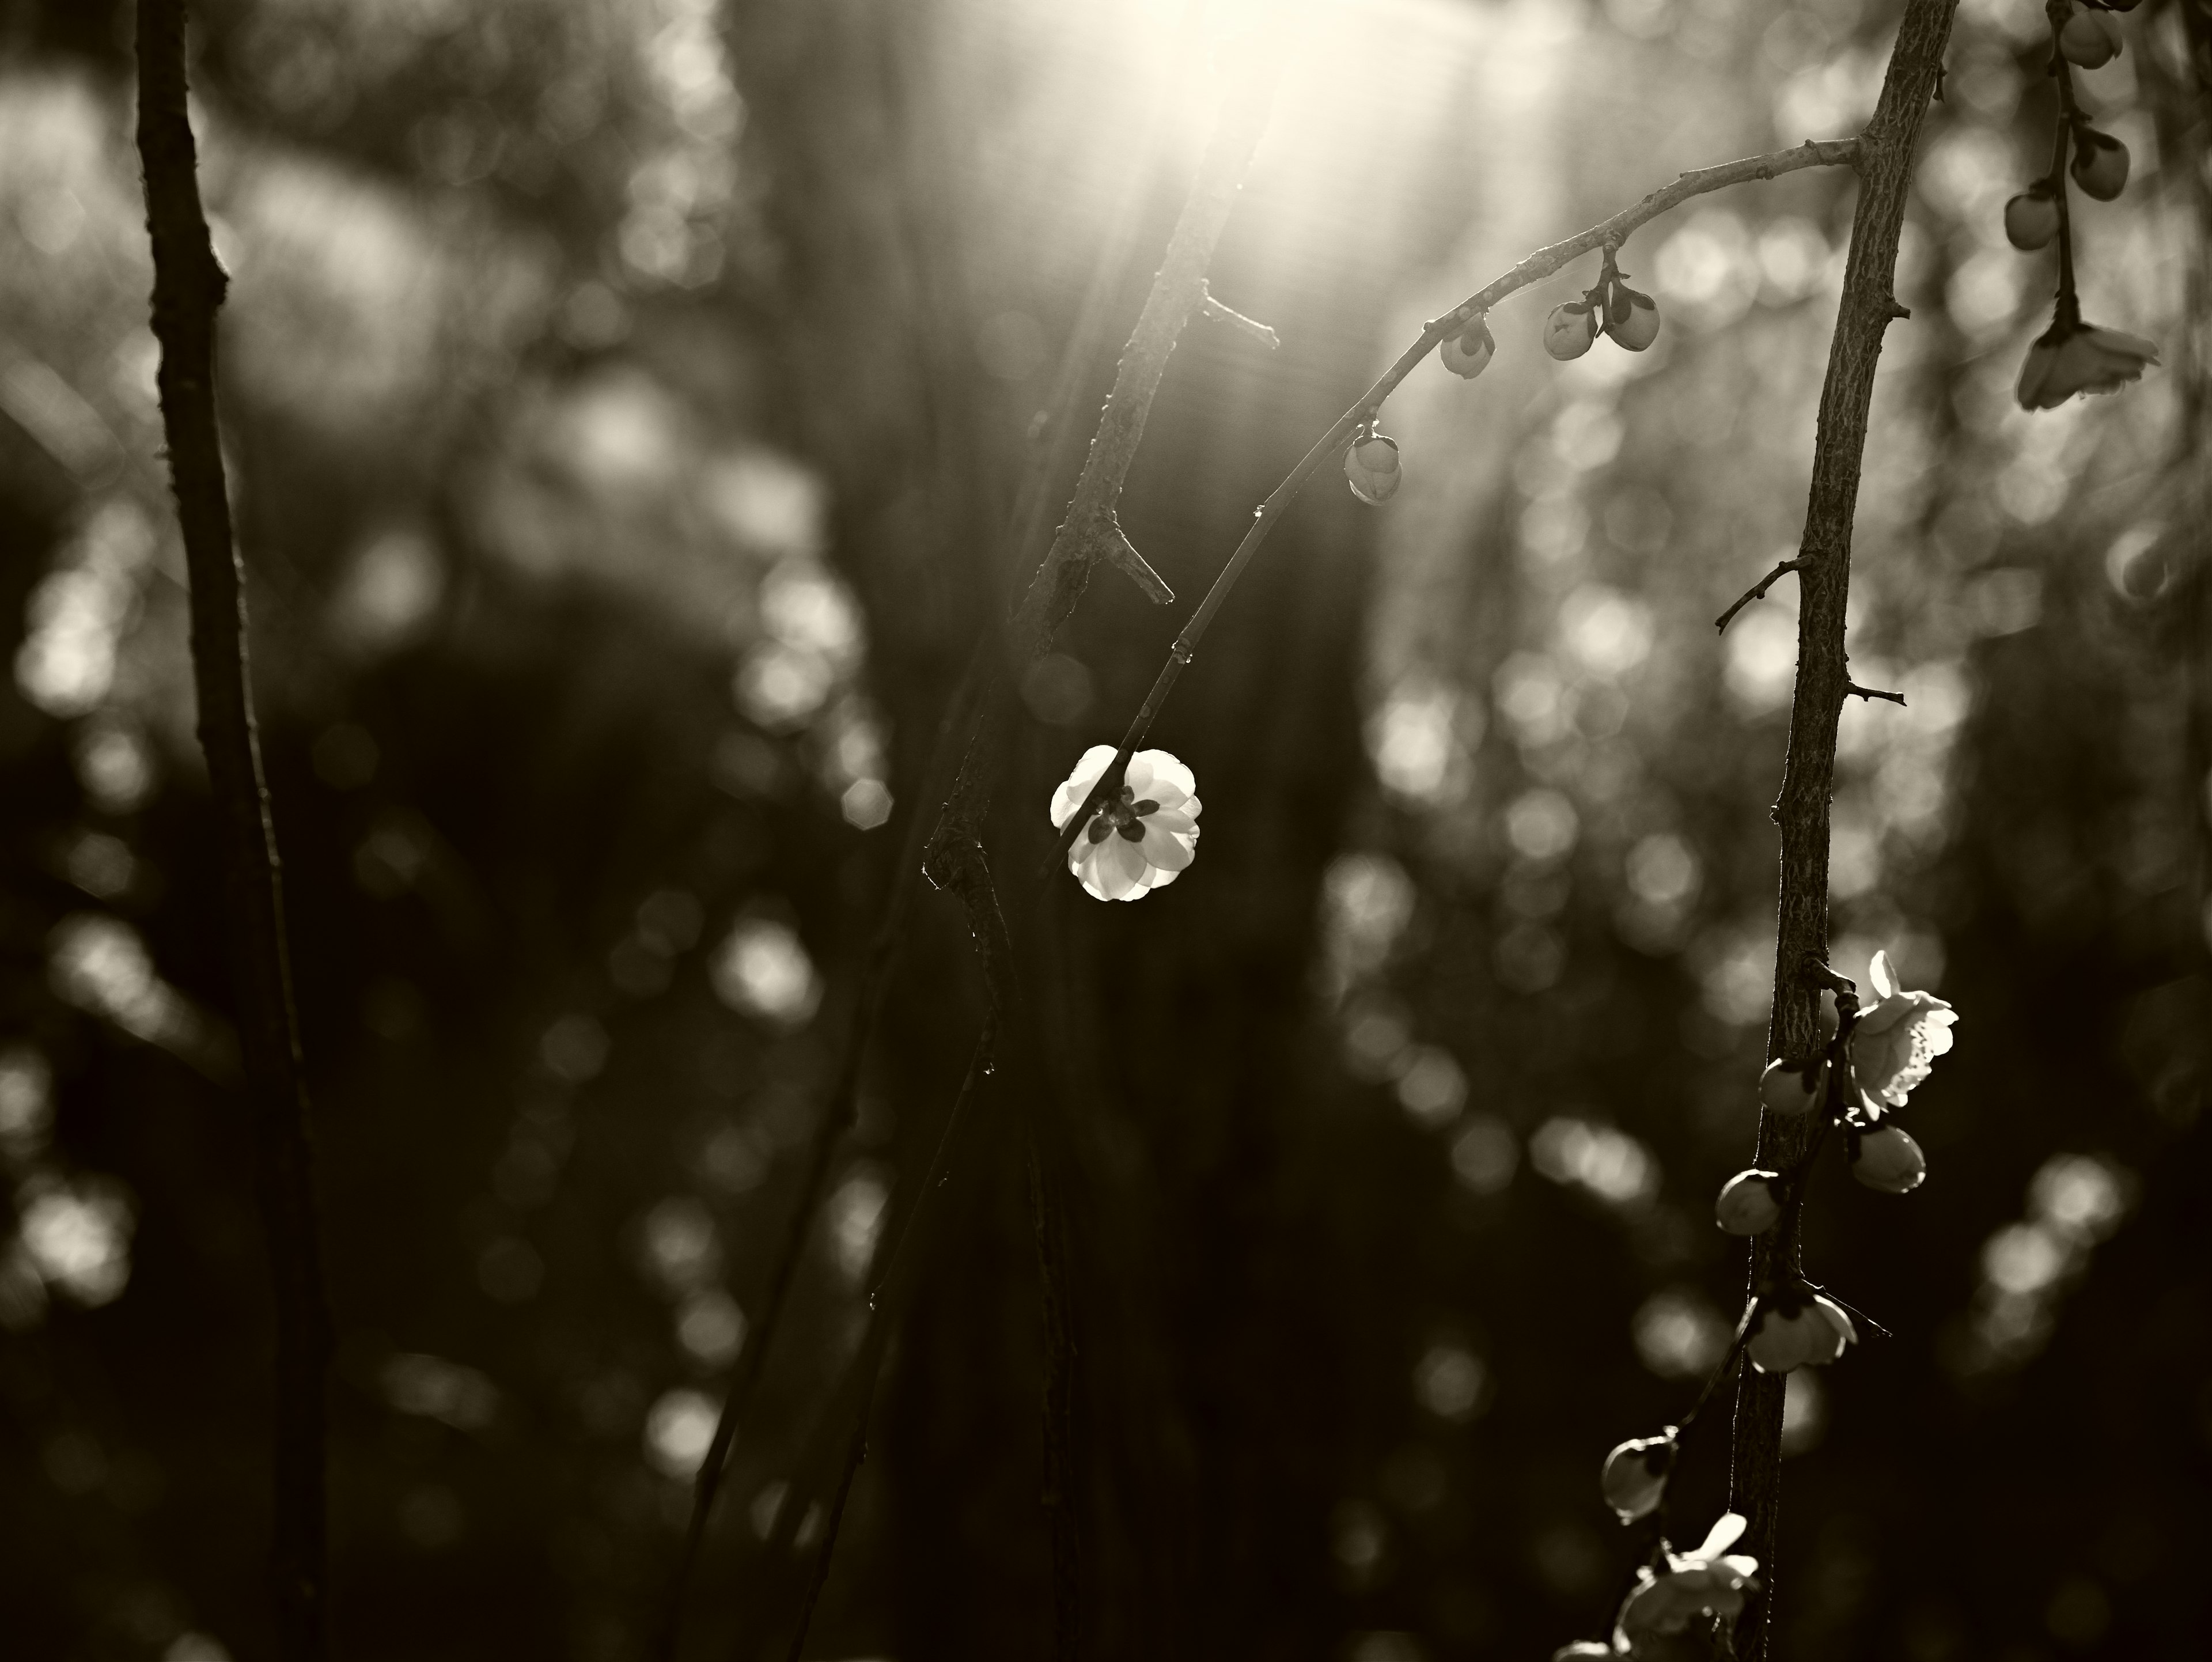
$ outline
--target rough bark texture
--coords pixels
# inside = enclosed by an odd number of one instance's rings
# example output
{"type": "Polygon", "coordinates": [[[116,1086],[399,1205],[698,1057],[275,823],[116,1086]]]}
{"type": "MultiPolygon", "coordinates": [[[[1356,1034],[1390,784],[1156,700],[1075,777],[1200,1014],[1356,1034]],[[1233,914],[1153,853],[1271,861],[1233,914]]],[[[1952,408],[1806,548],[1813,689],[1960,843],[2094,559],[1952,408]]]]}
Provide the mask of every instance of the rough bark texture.
{"type": "Polygon", "coordinates": [[[297,1025],[284,935],[279,862],[252,713],[242,568],[234,545],[213,399],[216,320],[227,280],[214,253],[197,186],[195,146],[187,115],[182,0],[141,0],[137,9],[138,126],[155,275],[150,324],[161,348],[158,391],[190,581],[191,647],[200,736],[220,825],[229,950],[257,1164],[257,1185],[275,1287],[276,1340],[273,1574],[279,1656],[299,1662],[323,1654],[325,1561],[325,1378],[329,1347],[297,1025]]]}
{"type": "MultiPolygon", "coordinates": [[[[1798,667],[1783,785],[1775,812],[1781,837],[1777,965],[1769,1054],[1796,1059],[1812,1056],[1820,1041],[1820,983],[1804,972],[1826,955],[1830,810],[1839,713],[1850,685],[1844,639],[1850,539],[1876,366],[1888,323],[1904,314],[1893,289],[1899,235],[1921,126],[1937,86],[1957,0],[1910,0],[1875,114],[1862,135],[1856,167],[1861,181],[1844,283],[1820,410],[1816,450],[1800,557],[1801,610],[1798,667]]],[[[1730,1478],[1731,1506],[1749,1519],[1745,1548],[1759,1558],[1765,1591],[1749,1603],[1737,1627],[1737,1653],[1750,1662],[1769,1654],[1780,1479],[1784,1379],[1745,1369],[1736,1400],[1730,1478]]],[[[1785,1117],[1762,1111],[1755,1162],[1764,1169],[1788,1170],[1802,1158],[1814,1117],[1785,1117]]],[[[1800,1245],[1794,1227],[1753,1243],[1752,1288],[1794,1266],[1800,1245]]]]}

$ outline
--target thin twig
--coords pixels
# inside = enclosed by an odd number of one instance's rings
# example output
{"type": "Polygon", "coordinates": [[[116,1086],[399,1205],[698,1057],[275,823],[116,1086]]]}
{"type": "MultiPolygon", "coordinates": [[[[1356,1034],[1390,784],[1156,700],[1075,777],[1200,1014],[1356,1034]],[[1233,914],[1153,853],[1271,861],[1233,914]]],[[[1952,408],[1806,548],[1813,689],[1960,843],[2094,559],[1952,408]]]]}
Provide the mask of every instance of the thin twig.
{"type": "Polygon", "coordinates": [[[183,0],[140,0],[137,7],[138,127],[154,271],[150,326],[161,346],[159,398],[189,577],[191,647],[200,740],[218,813],[228,929],[262,1215],[276,1296],[273,1575],[278,1653],[284,1662],[309,1662],[323,1654],[326,1571],[325,1383],[330,1345],[301,1051],[284,928],[280,869],[252,705],[243,575],[228,506],[215,405],[216,319],[226,287],[200,201],[188,113],[183,0]]]}
{"type": "Polygon", "coordinates": [[[1261,342],[1272,350],[1279,348],[1280,342],[1276,331],[1270,326],[1231,307],[1214,296],[1208,287],[1201,281],[1200,288],[1201,315],[1208,320],[1225,322],[1261,342]]]}
{"type": "MultiPolygon", "coordinates": [[[[1798,667],[1784,782],[1776,810],[1782,843],[1774,1007],[1768,1054],[1783,1058],[1808,1058],[1820,1049],[1820,991],[1801,976],[1803,964],[1826,959],[1830,805],[1840,709],[1847,690],[1845,623],[1850,543],[1875,374],[1886,330],[1898,312],[1893,287],[1898,245],[1918,137],[1939,73],[1958,0],[1908,0],[1875,113],[1859,138],[1855,164],[1862,184],[1822,399],[1801,560],[1798,667]]],[[[1769,1652],[1780,1482],[1783,1378],[1746,1372],[1739,1386],[1733,1428],[1729,1506],[1747,1518],[1747,1549],[1761,1561],[1762,1582],[1736,1623],[1735,1643],[1743,1662],[1765,1662],[1769,1652]]],[[[1798,1117],[1762,1111],[1755,1163],[1765,1170],[1795,1167],[1814,1129],[1798,1117]]],[[[1748,1278],[1754,1291],[1795,1263],[1797,1218],[1753,1242],[1748,1278]]]]}
{"type": "Polygon", "coordinates": [[[1768,573],[1723,612],[1716,620],[1717,630],[1724,632],[1727,626],[1740,612],[1755,600],[1763,600],[1774,583],[1784,575],[1802,569],[1802,561],[1793,557],[1781,561],[1768,573]]]}
{"type": "Polygon", "coordinates": [[[1391,393],[1438,345],[1510,295],[1550,276],[1580,255],[1601,247],[1616,248],[1635,228],[1686,201],[1716,190],[1814,167],[1857,165],[1859,139],[1812,141],[1790,149],[1687,172],[1604,221],[1527,256],[1511,270],[1429,324],[1374,384],[1336,419],[1255,511],[1254,521],[1182,631],[1110,763],[1085,801],[1061,827],[1054,855],[1042,868],[1048,876],[1065,861],[1068,849],[1103,802],[1120,788],[1127,766],[1224,601],[1277,522],[1319,466],[1348,445],[1358,429],[1376,420],[1391,393]]]}
{"type": "Polygon", "coordinates": [[[1905,696],[1900,691],[1870,689],[1853,682],[1847,684],[1844,690],[1846,696],[1855,696],[1865,699],[1893,702],[1901,707],[1906,704],[1905,696]]]}
{"type": "MultiPolygon", "coordinates": [[[[866,1324],[859,1347],[815,1435],[824,1440],[842,1428],[848,1436],[841,1485],[858,1465],[878,1378],[889,1346],[916,1283],[923,1249],[939,1216],[933,1202],[951,1175],[957,1145],[973,1118],[973,1104],[994,1068],[999,1022],[988,1017],[974,1045],[966,1072],[925,1170],[895,1219],[890,1239],[878,1255],[867,1296],[866,1324]]],[[[823,1462],[811,1452],[795,1473],[763,1549],[763,1559],[773,1565],[788,1555],[813,1497],[813,1476],[823,1462]]],[[[827,1515],[817,1549],[816,1576],[825,1580],[842,1516],[842,1505],[827,1515]]],[[[766,1635],[741,1635],[734,1654],[740,1661],[753,1655],[766,1635]]],[[[793,1642],[794,1656],[804,1641],[812,1607],[811,1594],[793,1642]]]]}

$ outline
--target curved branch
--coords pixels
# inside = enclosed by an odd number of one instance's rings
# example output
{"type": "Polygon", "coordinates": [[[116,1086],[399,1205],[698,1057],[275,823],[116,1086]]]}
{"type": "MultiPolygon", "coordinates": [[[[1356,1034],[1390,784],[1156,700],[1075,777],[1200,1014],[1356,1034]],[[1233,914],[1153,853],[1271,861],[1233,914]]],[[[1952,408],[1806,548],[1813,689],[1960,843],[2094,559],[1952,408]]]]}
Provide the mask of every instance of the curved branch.
{"type": "Polygon", "coordinates": [[[139,0],[137,15],[138,131],[154,272],[150,326],[160,344],[159,399],[189,578],[191,653],[200,740],[218,813],[228,949],[244,1060],[258,1198],[275,1291],[276,1339],[272,1570],[279,1655],[287,1662],[309,1662],[323,1654],[326,1560],[325,1381],[330,1344],[298,1029],[285,935],[280,867],[257,736],[246,638],[246,593],[228,499],[215,404],[216,320],[227,280],[214,253],[196,179],[196,149],[187,113],[183,0],[139,0]]]}
{"type": "Polygon", "coordinates": [[[1858,165],[1861,140],[1808,141],[1802,146],[1685,173],[1606,220],[1529,254],[1506,273],[1430,323],[1375,383],[1329,427],[1255,512],[1253,523],[1183,629],[1109,766],[1086,801],[1062,827],[1055,855],[1044,869],[1049,876],[1101,803],[1120,788],[1126,769],[1219,608],[1276,523],[1318,466],[1348,444],[1359,427],[1376,418],[1389,395],[1432,350],[1506,297],[1550,276],[1583,254],[1601,247],[1616,247],[1639,226],[1688,200],[1712,191],[1815,167],[1858,165]]]}

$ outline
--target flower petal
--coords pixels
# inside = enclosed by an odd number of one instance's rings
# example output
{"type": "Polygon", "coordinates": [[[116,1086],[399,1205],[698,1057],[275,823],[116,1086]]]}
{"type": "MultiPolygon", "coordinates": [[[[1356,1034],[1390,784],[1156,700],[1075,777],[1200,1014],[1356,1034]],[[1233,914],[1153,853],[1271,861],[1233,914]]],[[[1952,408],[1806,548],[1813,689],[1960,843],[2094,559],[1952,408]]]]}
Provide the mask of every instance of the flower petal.
{"type": "Polygon", "coordinates": [[[1899,987],[1886,950],[1879,950],[1874,955],[1869,966],[1869,979],[1879,998],[1886,1001],[1896,995],[1899,987]]]}
{"type": "Polygon", "coordinates": [[[1158,812],[1145,816],[1144,822],[1148,830],[1157,829],[1173,834],[1195,838],[1197,832],[1195,822],[1188,813],[1164,807],[1158,812]]]}
{"type": "Polygon", "coordinates": [[[1100,846],[1098,865],[1103,885],[1113,899],[1134,899],[1146,890],[1146,875],[1147,864],[1138,845],[1117,837],[1106,839],[1100,846]]]}
{"type": "Polygon", "coordinates": [[[1137,752],[1132,758],[1129,782],[1139,797],[1152,797],[1168,805],[1161,791],[1171,788],[1186,798],[1195,794],[1194,776],[1190,769],[1170,753],[1156,749],[1137,752]],[[1146,771],[1140,784],[1137,773],[1141,766],[1146,771]]]}
{"type": "Polygon", "coordinates": [[[1054,790],[1050,807],[1051,822],[1056,830],[1064,828],[1068,819],[1085,801],[1117,752],[1113,746],[1101,745],[1090,747],[1082,755],[1070,776],[1054,790]]]}
{"type": "Polygon", "coordinates": [[[1143,857],[1152,866],[1171,871],[1179,871],[1188,867],[1194,858],[1194,839],[1179,837],[1148,820],[1141,845],[1143,857]]]}
{"type": "Polygon", "coordinates": [[[1713,1525],[1704,1543],[1691,1556],[1709,1562],[1721,1556],[1747,1529],[1747,1519],[1743,1515],[1730,1512],[1723,1515],[1713,1525]]]}

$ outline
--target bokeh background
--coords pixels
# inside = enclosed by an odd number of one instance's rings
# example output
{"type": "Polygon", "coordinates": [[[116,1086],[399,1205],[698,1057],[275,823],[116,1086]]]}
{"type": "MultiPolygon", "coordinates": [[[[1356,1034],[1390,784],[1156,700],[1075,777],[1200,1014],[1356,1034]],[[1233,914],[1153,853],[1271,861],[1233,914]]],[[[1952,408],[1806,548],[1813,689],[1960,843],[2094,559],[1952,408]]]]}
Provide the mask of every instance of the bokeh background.
{"type": "MultiPolygon", "coordinates": [[[[1328,0],[1304,9],[1098,0],[214,0],[196,10],[196,119],[226,265],[222,402],[290,909],[340,1346],[332,1383],[335,1654],[362,1662],[642,1656],[726,1370],[755,1315],[940,712],[975,641],[1019,575],[1023,481],[1061,496],[1203,141],[1222,64],[1255,20],[1293,33],[1273,125],[1212,269],[1215,292],[1280,332],[1275,351],[1194,322],[1171,364],[1122,509],[1135,543],[1193,600],[1253,504],[1424,319],[1680,168],[1847,131],[1871,108],[1897,8],[1890,0],[1328,0]],[[1089,295],[1108,342],[1063,364],[1089,295]]],[[[1326,472],[1290,514],[1184,678],[1154,740],[1194,767],[1206,800],[1194,870],[1126,908],[1056,885],[1029,965],[1042,1059],[989,1092],[894,1359],[810,1653],[836,1658],[998,1659],[1048,1642],[1038,1300],[1020,1115],[1037,1108],[1071,1196],[1085,1654],[1423,1661],[1534,1655],[1601,1629],[1633,1558],[1596,1491],[1612,1442],[1678,1415],[1727,1343],[1742,1251],[1709,1222],[1710,1198],[1748,1155],[1771,982],[1778,783],[1795,653],[1786,581],[1720,636],[1712,617],[1778,557],[1800,525],[1850,182],[1825,171],[1699,199],[1628,245],[1621,262],[1666,318],[1640,357],[1601,345],[1566,366],[1538,350],[1543,312],[1590,278],[1580,267],[1493,318],[1498,359],[1480,383],[1425,365],[1396,397],[1407,483],[1387,510],[1364,509],[1326,472]]],[[[2054,279],[2002,242],[2001,203],[2048,155],[2051,98],[2033,0],[1966,0],[1914,195],[1861,502],[1852,632],[1860,681],[1903,690],[1844,715],[1832,859],[1838,965],[1885,947],[1960,1009],[1956,1047],[1907,1121],[1934,1173],[1908,1201],[1823,1171],[1809,1207],[1809,1265],[1893,1335],[1791,1381],[1778,1606],[1785,1654],[1914,1662],[2199,1654],[2208,1617],[2207,813],[2212,813],[2212,579],[2205,554],[2208,136],[2201,14],[2145,0],[2117,63],[2081,78],[2135,157],[2126,196],[2077,211],[2091,319],[2157,338],[2167,366],[2124,395],[2022,414],[2010,386],[2054,279]]],[[[136,163],[128,7],[17,0],[0,10],[0,1601],[11,1656],[249,1662],[270,1653],[262,1590],[270,1312],[226,1009],[204,776],[193,740],[181,558],[165,494],[136,163]]],[[[685,1656],[778,1654],[795,1574],[759,1545],[848,1353],[897,1184],[937,1134],[982,1008],[956,907],[925,893],[800,1284],[709,1540],[685,1656]]],[[[1103,573],[1063,642],[1027,679],[994,849],[1024,874],[1043,855],[1049,789],[1085,746],[1115,736],[1162,658],[1182,609],[1159,611],[1103,573]]],[[[1682,1479],[1692,1509],[1717,1509],[1717,1441],[1682,1479]]]]}

